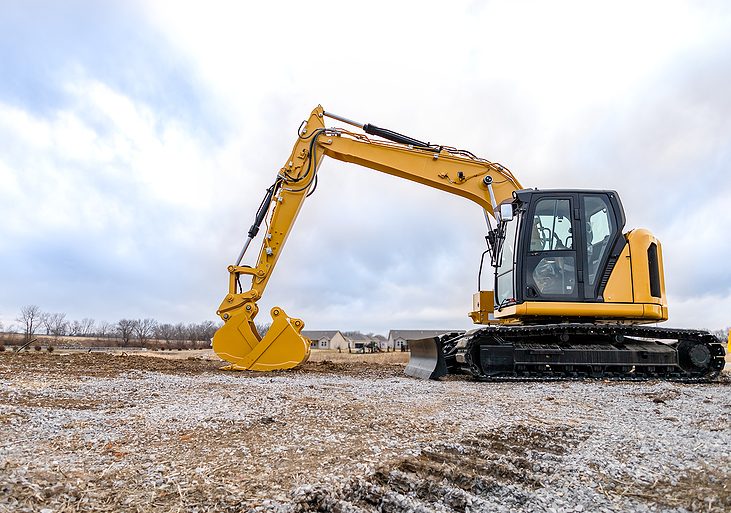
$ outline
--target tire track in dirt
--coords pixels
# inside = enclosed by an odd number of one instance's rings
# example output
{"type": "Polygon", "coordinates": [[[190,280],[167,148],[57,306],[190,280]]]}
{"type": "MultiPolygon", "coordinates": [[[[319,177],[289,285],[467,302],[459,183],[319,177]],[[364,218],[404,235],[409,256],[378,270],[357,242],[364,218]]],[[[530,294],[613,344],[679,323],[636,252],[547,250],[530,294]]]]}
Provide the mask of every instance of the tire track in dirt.
{"type": "Polygon", "coordinates": [[[519,424],[509,428],[471,435],[455,443],[438,445],[416,454],[383,464],[365,477],[353,479],[339,489],[308,486],[295,490],[292,505],[275,507],[274,510],[298,512],[317,511],[338,513],[383,512],[428,512],[446,510],[461,512],[490,510],[495,511],[516,509],[531,501],[534,490],[542,487],[542,480],[560,466],[564,455],[586,438],[587,434],[561,427],[531,426],[519,424]]]}

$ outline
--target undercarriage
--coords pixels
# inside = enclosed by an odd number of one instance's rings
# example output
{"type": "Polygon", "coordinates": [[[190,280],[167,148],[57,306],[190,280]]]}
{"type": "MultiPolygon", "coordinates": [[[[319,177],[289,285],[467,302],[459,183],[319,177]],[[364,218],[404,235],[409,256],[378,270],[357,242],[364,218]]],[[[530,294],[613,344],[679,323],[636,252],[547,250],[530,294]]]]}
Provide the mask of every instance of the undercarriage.
{"type": "Polygon", "coordinates": [[[416,377],[436,379],[447,374],[466,374],[482,381],[528,381],[565,380],[594,378],[620,380],[640,380],[657,379],[686,382],[700,382],[714,380],[724,368],[725,347],[714,335],[706,331],[675,329],[619,324],[577,324],[562,324],[503,326],[490,326],[464,334],[455,334],[410,342],[412,359],[405,373],[416,377]]]}

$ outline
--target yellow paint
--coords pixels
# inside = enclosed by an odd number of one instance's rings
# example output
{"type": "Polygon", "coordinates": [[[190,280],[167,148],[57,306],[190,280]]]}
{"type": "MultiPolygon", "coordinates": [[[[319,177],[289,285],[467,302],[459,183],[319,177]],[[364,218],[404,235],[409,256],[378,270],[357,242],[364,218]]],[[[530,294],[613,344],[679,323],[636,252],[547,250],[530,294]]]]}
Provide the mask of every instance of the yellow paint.
{"type": "Polygon", "coordinates": [[[583,317],[599,320],[611,320],[615,321],[630,320],[634,323],[643,322],[658,322],[662,320],[663,312],[661,305],[649,304],[612,303],[546,302],[533,301],[505,307],[495,313],[495,317],[501,319],[536,317],[564,317],[568,318],[583,317]]]}
{"type": "Polygon", "coordinates": [[[222,359],[231,363],[226,369],[231,370],[247,370],[264,371],[293,368],[307,360],[310,353],[310,343],[300,334],[305,324],[299,319],[289,318],[281,308],[275,307],[271,312],[273,320],[272,325],[264,337],[260,338],[253,323],[253,314],[245,309],[230,316],[225,325],[214,334],[213,349],[222,359]]]}
{"type": "Polygon", "coordinates": [[[665,291],[664,274],[661,244],[650,232],[644,229],[635,229],[627,234],[628,244],[630,247],[632,274],[632,286],[634,294],[634,301],[638,303],[654,303],[663,306],[667,306],[665,291]],[[653,297],[650,293],[650,281],[649,276],[648,249],[651,243],[657,244],[658,263],[660,282],[660,298],[653,297]]]}
{"type": "Polygon", "coordinates": [[[644,229],[635,229],[625,235],[627,242],[611,274],[604,292],[604,299],[606,303],[631,303],[645,306],[648,314],[643,314],[642,318],[656,322],[668,320],[668,308],[665,290],[664,273],[661,244],[650,232],[644,229]],[[660,281],[660,297],[656,298],[650,294],[649,264],[647,253],[649,247],[653,242],[657,245],[659,275],[660,281]]]}
{"type": "Polygon", "coordinates": [[[613,269],[604,291],[603,296],[606,303],[634,303],[632,280],[632,269],[631,262],[630,245],[626,244],[621,253],[613,269]]]}
{"type": "Polygon", "coordinates": [[[490,323],[490,316],[494,311],[494,291],[480,291],[473,294],[473,306],[472,311],[468,314],[475,324],[486,324],[490,323]]]}

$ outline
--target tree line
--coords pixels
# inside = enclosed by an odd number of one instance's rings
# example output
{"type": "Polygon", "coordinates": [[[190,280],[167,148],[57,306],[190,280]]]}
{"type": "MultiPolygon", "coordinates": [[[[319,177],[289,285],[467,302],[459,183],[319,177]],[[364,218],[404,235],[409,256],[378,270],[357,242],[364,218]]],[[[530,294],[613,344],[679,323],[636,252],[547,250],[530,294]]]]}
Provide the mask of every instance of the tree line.
{"type": "MultiPolygon", "coordinates": [[[[28,305],[21,308],[19,315],[16,319],[17,325],[8,327],[9,332],[21,334],[21,340],[5,337],[7,342],[17,341],[23,344],[30,344],[34,339],[41,338],[47,343],[71,343],[69,337],[84,338],[99,345],[129,347],[145,347],[158,349],[171,348],[194,348],[209,347],[211,337],[222,324],[209,321],[197,323],[161,323],[152,318],[122,319],[114,323],[86,318],[79,320],[68,319],[65,313],[44,312],[36,305],[28,305]]],[[[4,331],[0,322],[0,332],[4,331]]]]}

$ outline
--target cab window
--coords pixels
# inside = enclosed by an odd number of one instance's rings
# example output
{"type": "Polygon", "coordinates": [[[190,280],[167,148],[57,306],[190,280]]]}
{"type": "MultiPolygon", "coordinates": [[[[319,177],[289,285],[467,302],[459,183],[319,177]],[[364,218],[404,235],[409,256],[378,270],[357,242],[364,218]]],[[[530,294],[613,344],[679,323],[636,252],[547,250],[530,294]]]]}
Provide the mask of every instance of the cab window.
{"type": "Polygon", "coordinates": [[[615,228],[609,205],[603,196],[584,196],[585,241],[586,245],[586,265],[588,277],[587,283],[592,289],[602,271],[601,264],[609,249],[609,241],[615,228]]]}
{"type": "Polygon", "coordinates": [[[573,240],[570,213],[570,201],[566,199],[543,199],[538,202],[534,213],[530,244],[530,251],[552,251],[566,249],[573,249],[573,240]]]}
{"type": "Polygon", "coordinates": [[[529,252],[525,261],[526,297],[530,299],[548,299],[560,296],[570,298],[577,297],[577,266],[571,215],[571,199],[545,198],[537,201],[533,214],[529,245],[529,252]]]}
{"type": "Polygon", "coordinates": [[[499,266],[496,274],[495,295],[496,305],[501,306],[515,299],[514,280],[515,254],[516,237],[518,222],[518,218],[516,217],[506,223],[505,230],[505,238],[502,247],[499,266]]]}

